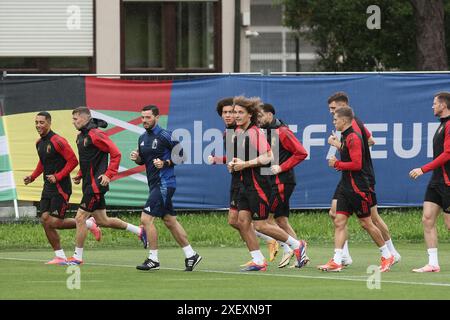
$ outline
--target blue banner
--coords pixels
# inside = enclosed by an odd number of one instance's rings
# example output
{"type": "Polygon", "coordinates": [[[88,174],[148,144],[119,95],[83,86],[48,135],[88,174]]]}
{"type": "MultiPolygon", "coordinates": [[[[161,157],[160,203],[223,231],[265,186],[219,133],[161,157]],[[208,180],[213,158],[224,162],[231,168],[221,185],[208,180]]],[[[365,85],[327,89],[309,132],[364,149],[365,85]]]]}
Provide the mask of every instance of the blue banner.
{"type": "Polygon", "coordinates": [[[376,144],[372,149],[372,154],[377,182],[376,187],[379,206],[422,206],[425,189],[432,173],[426,174],[414,182],[408,175],[410,170],[432,160],[432,139],[439,122],[433,115],[432,106],[434,95],[440,91],[450,91],[450,76],[441,74],[368,74],[357,75],[284,77],[261,77],[229,76],[187,81],[173,81],[167,129],[174,131],[184,140],[187,136],[192,142],[185,148],[188,155],[187,163],[176,167],[177,189],[174,199],[176,208],[204,209],[225,208],[229,207],[229,189],[230,177],[224,165],[207,165],[206,158],[214,146],[221,146],[222,140],[220,132],[224,129],[222,121],[215,110],[217,101],[225,97],[240,95],[260,97],[263,101],[275,105],[276,116],[291,126],[309,154],[309,158],[296,167],[297,186],[291,198],[291,208],[320,208],[329,207],[332,195],[340,178],[340,173],[328,167],[326,158],[334,152],[327,143],[327,139],[333,129],[332,118],[328,109],[327,98],[336,91],[344,91],[350,96],[350,103],[356,114],[373,134],[376,144]]]}

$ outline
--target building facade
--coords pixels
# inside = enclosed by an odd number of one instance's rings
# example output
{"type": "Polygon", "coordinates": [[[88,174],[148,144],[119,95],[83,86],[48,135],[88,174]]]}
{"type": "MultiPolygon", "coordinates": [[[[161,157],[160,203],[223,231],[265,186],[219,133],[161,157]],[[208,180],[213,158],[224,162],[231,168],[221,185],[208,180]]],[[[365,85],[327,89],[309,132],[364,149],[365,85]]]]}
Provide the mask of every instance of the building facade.
{"type": "Polygon", "coordinates": [[[282,25],[282,6],[273,4],[271,0],[84,0],[1,0],[0,5],[0,70],[12,73],[88,73],[109,74],[132,73],[190,73],[282,71],[312,71],[315,57],[313,47],[301,40],[297,51],[294,33],[282,25]]]}

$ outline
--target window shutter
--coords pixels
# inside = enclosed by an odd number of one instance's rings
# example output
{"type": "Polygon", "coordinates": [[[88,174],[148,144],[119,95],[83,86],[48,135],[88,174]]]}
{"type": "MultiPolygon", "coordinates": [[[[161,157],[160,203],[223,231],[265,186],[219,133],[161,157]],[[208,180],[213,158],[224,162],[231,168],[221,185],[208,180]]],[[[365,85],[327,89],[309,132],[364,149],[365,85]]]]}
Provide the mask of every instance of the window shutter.
{"type": "Polygon", "coordinates": [[[94,0],[0,0],[0,57],[41,57],[64,56],[93,56],[93,20],[94,0]]]}

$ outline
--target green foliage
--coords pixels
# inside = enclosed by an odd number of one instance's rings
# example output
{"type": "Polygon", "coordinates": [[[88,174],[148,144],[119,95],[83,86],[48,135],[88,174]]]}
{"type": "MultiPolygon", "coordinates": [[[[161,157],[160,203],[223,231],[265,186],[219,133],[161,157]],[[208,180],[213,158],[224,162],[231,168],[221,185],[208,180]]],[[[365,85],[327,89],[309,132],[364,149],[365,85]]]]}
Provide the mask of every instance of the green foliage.
{"type": "MultiPolygon", "coordinates": [[[[276,0],[277,3],[285,4],[285,25],[295,30],[305,27],[302,34],[314,43],[318,48],[318,53],[320,57],[319,66],[325,71],[353,71],[416,70],[415,60],[416,45],[415,38],[415,23],[411,4],[407,1],[377,0],[379,1],[367,0],[356,1],[350,0],[276,0]],[[366,10],[371,5],[376,5],[380,7],[381,13],[381,29],[368,29],[366,23],[371,14],[367,14],[366,10]]],[[[446,12],[450,13],[450,4],[446,4],[446,12]]],[[[450,23],[447,18],[447,30],[450,30],[450,23]]],[[[449,47],[449,40],[446,45],[449,47]]]]}

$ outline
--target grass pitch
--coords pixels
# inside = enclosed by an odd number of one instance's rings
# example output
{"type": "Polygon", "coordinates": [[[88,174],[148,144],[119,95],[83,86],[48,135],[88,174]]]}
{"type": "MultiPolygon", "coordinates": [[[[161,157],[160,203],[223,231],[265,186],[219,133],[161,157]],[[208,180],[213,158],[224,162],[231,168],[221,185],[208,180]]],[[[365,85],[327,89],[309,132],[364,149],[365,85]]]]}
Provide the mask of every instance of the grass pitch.
{"type": "MultiPolygon", "coordinates": [[[[278,269],[277,265],[281,255],[271,262],[266,272],[240,272],[239,265],[247,261],[250,256],[245,248],[223,248],[201,247],[196,248],[203,257],[202,261],[193,272],[184,272],[184,255],[180,248],[160,248],[161,270],[146,272],[136,270],[135,266],[143,261],[147,254],[147,250],[134,248],[106,249],[87,249],[84,255],[85,264],[79,268],[80,289],[69,289],[67,283],[74,285],[73,279],[74,273],[66,273],[75,270],[64,266],[51,266],[43,264],[54,254],[49,250],[3,250],[0,254],[0,300],[18,299],[134,299],[169,300],[265,300],[344,299],[348,300],[393,299],[450,299],[450,243],[442,243],[439,248],[441,273],[423,274],[412,273],[410,269],[423,266],[427,261],[426,251],[424,245],[398,242],[396,246],[402,256],[402,262],[392,267],[390,272],[381,274],[379,289],[369,289],[367,268],[371,265],[379,265],[379,250],[371,243],[349,244],[354,264],[339,273],[325,273],[317,270],[316,265],[325,263],[333,254],[333,244],[309,243],[308,252],[312,262],[303,269],[278,269]]],[[[266,248],[262,247],[265,255],[268,256],[266,248]]]]}

